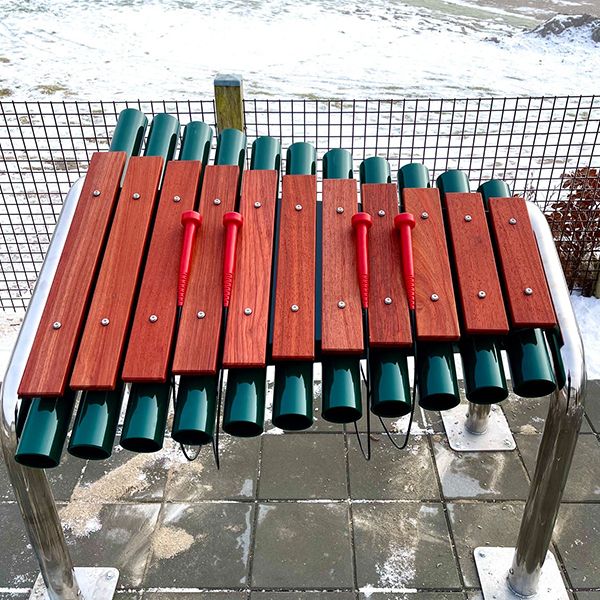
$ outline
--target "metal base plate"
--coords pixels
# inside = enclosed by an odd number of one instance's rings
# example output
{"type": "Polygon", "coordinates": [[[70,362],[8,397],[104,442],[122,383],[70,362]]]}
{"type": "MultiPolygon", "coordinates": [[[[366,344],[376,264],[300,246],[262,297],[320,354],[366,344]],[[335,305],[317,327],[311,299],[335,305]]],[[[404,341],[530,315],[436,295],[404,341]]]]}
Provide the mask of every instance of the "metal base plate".
{"type": "MultiPolygon", "coordinates": [[[[117,568],[97,567],[75,567],[75,575],[82,594],[82,600],[113,600],[119,576],[119,572],[117,568]]],[[[49,596],[41,574],[40,574],[37,579],[32,590],[29,600],[49,600],[49,596]]]]}
{"type": "MultiPolygon", "coordinates": [[[[508,585],[507,575],[512,565],[515,549],[503,547],[479,547],[474,550],[474,555],[484,600],[520,600],[524,598],[512,591],[508,585]]],[[[557,563],[553,554],[548,551],[541,573],[537,595],[527,597],[532,600],[570,600],[557,563]]]]}
{"type": "Polygon", "coordinates": [[[472,434],[465,428],[468,404],[462,403],[451,410],[441,411],[441,415],[450,447],[455,451],[466,452],[497,451],[510,451],[516,448],[515,441],[503,412],[499,405],[492,405],[489,417],[488,430],[482,434],[472,434]]]}

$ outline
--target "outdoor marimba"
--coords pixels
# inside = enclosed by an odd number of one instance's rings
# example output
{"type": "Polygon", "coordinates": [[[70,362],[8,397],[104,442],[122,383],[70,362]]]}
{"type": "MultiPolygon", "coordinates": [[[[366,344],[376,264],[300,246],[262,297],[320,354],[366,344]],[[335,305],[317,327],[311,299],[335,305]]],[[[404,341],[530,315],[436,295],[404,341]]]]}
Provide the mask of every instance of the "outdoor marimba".
{"type": "MultiPolygon", "coordinates": [[[[415,379],[421,408],[446,411],[460,403],[454,355],[460,353],[468,401],[478,406],[500,402],[509,394],[500,351],[507,353],[514,393],[526,398],[552,394],[578,430],[585,376],[572,348],[580,343],[549,234],[542,233],[535,207],[510,193],[505,183],[492,179],[471,193],[466,174],[447,170],[432,188],[425,165],[402,165],[393,184],[388,161],[376,156],[361,162],[359,180],[354,179],[351,154],[336,148],[323,155],[323,180],[318,186],[316,151],[304,141],[289,146],[280,190],[281,145],[274,138],[260,137],[253,142],[249,169],[245,171],[247,142],[244,133],[230,129],[220,133],[213,165],[208,164],[212,132],[205,123],[187,124],[176,161],[179,123],[166,113],[155,117],[142,154],[146,118],[131,108],[122,113],[109,151],[94,154],[85,180],[76,191],[79,200],[65,202],[68,224],[56,228],[63,247],[46,259],[53,277],[40,277],[45,303],[35,305],[23,328],[28,353],[13,357],[6,384],[21,400],[16,420],[5,415],[15,460],[26,467],[45,468],[58,465],[75,410],[68,452],[84,459],[106,459],[112,452],[125,390],[129,396],[119,444],[136,452],[154,452],[162,447],[171,395],[179,378],[171,437],[182,444],[199,446],[213,442],[219,427],[232,436],[251,437],[264,432],[267,365],[275,365],[273,424],[286,430],[304,430],[313,424],[313,363],[322,362],[322,418],[335,423],[354,423],[369,411],[378,417],[402,417],[415,409],[409,382],[408,358],[415,354],[415,379]],[[366,357],[367,396],[361,393],[361,360],[366,357]],[[411,249],[414,280],[405,271],[411,249]]],[[[542,493],[558,507],[564,483],[558,470],[568,468],[575,444],[570,441],[550,454],[568,456],[552,475],[537,470],[529,502],[535,504],[542,493]]],[[[518,551],[513,573],[517,587],[527,587],[541,565],[518,551]]],[[[546,429],[565,427],[557,408],[546,429]]],[[[522,537],[534,526],[524,522],[522,537]]]]}

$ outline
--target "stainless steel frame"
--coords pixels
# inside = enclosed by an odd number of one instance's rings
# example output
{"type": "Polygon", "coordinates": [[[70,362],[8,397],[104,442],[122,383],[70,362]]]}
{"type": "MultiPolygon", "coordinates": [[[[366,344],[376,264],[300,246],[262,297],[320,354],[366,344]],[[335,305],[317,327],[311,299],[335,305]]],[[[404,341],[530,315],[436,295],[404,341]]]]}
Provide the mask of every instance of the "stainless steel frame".
{"type": "Polygon", "coordinates": [[[528,211],[544,267],[564,343],[561,352],[568,383],[552,397],[529,493],[522,520],[513,563],[508,575],[508,583],[513,592],[526,597],[536,594],[543,564],[548,550],[583,418],[586,392],[586,373],[583,343],[570,300],[568,288],[549,226],[541,210],[532,203],[528,203],[528,211]]]}
{"type": "Polygon", "coordinates": [[[491,411],[491,405],[487,405],[475,404],[469,401],[468,406],[468,412],[465,427],[470,434],[478,435],[482,435],[487,432],[489,425],[489,419],[491,411]]]}
{"type": "Polygon", "coordinates": [[[65,540],[53,496],[44,470],[27,468],[18,464],[14,459],[17,442],[16,431],[16,419],[19,401],[17,391],[60,258],[79,198],[83,182],[83,177],[73,185],[66,198],[30,303],[9,362],[0,393],[2,414],[0,432],[5,461],[14,492],[26,527],[29,539],[40,566],[41,572],[50,600],[76,600],[82,598],[79,586],[75,577],[72,561],[65,540]]]}
{"type": "MultiPolygon", "coordinates": [[[[522,596],[531,596],[536,594],[542,568],[547,553],[583,417],[586,381],[583,345],[570,301],[569,294],[551,232],[543,214],[537,206],[528,203],[528,209],[549,284],[564,342],[561,352],[568,380],[566,387],[555,393],[551,402],[529,495],[518,539],[513,564],[506,578],[507,588],[522,596]]],[[[67,197],[7,369],[0,393],[2,416],[0,435],[7,468],[32,546],[38,560],[49,600],[74,600],[82,598],[61,526],[54,500],[44,471],[22,467],[13,459],[17,443],[16,432],[16,418],[18,407],[17,391],[80,195],[83,182],[81,178],[71,189],[67,197]]],[[[470,406],[470,427],[481,432],[488,416],[484,409],[480,414],[470,406]]]]}

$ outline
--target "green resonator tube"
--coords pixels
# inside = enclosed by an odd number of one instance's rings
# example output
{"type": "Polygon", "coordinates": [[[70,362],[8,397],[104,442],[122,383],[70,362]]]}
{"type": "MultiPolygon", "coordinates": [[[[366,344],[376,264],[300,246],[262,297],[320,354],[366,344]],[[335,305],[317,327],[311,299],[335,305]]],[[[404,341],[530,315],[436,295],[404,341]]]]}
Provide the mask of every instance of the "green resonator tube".
{"type": "MultiPolygon", "coordinates": [[[[135,383],[131,384],[128,404],[120,440],[121,446],[128,450],[138,452],[154,452],[160,450],[163,444],[171,392],[171,381],[159,383],[135,383]]],[[[203,122],[191,122],[185,127],[179,156],[179,160],[195,160],[199,160],[206,164],[212,137],[212,129],[203,122]]],[[[162,148],[171,146],[166,141],[162,148]]]]}
{"type": "MultiPolygon", "coordinates": [[[[60,398],[38,398],[26,399],[22,401],[19,417],[19,442],[15,457],[18,463],[31,467],[50,468],[58,465],[61,457],[74,407],[76,394],[70,391],[60,398]]],[[[147,124],[147,120],[143,113],[134,109],[126,109],[120,113],[109,151],[123,151],[129,156],[139,154],[147,124]]],[[[82,394],[78,415],[85,409],[86,399],[91,393],[82,394]]],[[[109,402],[104,412],[112,414],[112,406],[109,402]]],[[[112,448],[113,433],[107,456],[109,456],[112,448]]],[[[77,432],[75,429],[71,439],[71,445],[77,432]]],[[[119,412],[117,407],[116,414],[117,421],[119,412]]]]}
{"type": "MultiPolygon", "coordinates": [[[[272,421],[275,426],[284,430],[297,431],[309,428],[313,423],[313,363],[309,361],[293,361],[277,364],[275,370],[274,395],[272,421]]],[[[286,155],[286,174],[291,175],[314,175],[316,171],[316,152],[313,146],[307,143],[301,142],[290,145],[286,155]]],[[[274,266],[277,262],[278,240],[280,234],[278,226],[275,241],[275,255],[274,266]]],[[[271,306],[275,305],[275,286],[272,286],[271,306]]],[[[272,320],[270,338],[272,339],[272,320]]]]}
{"type": "MultiPolygon", "coordinates": [[[[501,345],[497,338],[484,335],[463,335],[459,345],[464,374],[466,396],[469,401],[478,404],[490,404],[502,401],[508,396],[508,391],[501,353],[501,345]]],[[[453,170],[443,173],[436,182],[441,194],[458,192],[463,193],[470,193],[470,183],[464,172],[457,170],[453,170]]]]}
{"type": "MultiPolygon", "coordinates": [[[[223,418],[223,429],[226,433],[239,437],[253,437],[261,434],[264,429],[264,420],[266,389],[266,368],[243,368],[237,369],[229,368],[228,373],[223,418]]],[[[251,170],[278,170],[281,162],[281,150],[280,143],[277,139],[265,136],[259,138],[253,143],[251,158],[251,170]]],[[[262,285],[269,285],[266,281],[262,285]]]]}
{"type": "MultiPolygon", "coordinates": [[[[349,355],[326,355],[322,355],[322,417],[327,421],[340,424],[353,422],[359,420],[362,415],[362,410],[360,364],[360,357],[349,355]]],[[[323,179],[349,179],[353,178],[352,159],[351,153],[343,149],[332,149],[323,156],[323,179]]],[[[321,282],[317,281],[316,285],[320,290],[321,282]]],[[[318,313],[319,323],[321,318],[321,309],[318,313]]],[[[322,246],[322,239],[317,243],[322,246]]],[[[357,205],[355,211],[359,211],[357,205]]]]}
{"type": "MultiPolygon", "coordinates": [[[[71,454],[83,459],[103,459],[111,455],[122,402],[123,385],[118,385],[115,390],[107,391],[89,391],[82,394],[72,433],[68,450],[71,454]]],[[[144,151],[144,156],[162,156],[165,162],[172,159],[177,145],[179,126],[178,120],[167,114],[159,114],[154,117],[144,151]]],[[[138,389],[134,383],[131,387],[130,396],[130,407],[137,406],[136,400],[138,389]]],[[[138,451],[148,451],[139,444],[130,446],[138,451]]],[[[127,436],[121,443],[123,447],[127,447],[127,436]]],[[[127,408],[131,418],[132,408],[127,408]]],[[[125,428],[122,434],[127,434],[125,428]]]]}
{"type": "MultiPolygon", "coordinates": [[[[370,364],[371,410],[376,416],[391,418],[397,418],[410,413],[412,404],[407,363],[408,350],[399,348],[372,348],[370,352],[370,364]]],[[[379,157],[372,157],[362,162],[360,168],[360,184],[382,183],[391,183],[391,173],[388,161],[379,157]]],[[[388,260],[400,262],[401,256],[389,256],[388,260]]]]}
{"type": "MultiPolygon", "coordinates": [[[[549,347],[543,331],[538,328],[533,329],[522,329],[511,331],[505,341],[513,389],[516,394],[523,397],[530,398],[545,396],[553,392],[556,388],[556,382],[549,347]]],[[[486,207],[490,198],[510,197],[510,192],[506,183],[500,180],[490,180],[479,187],[478,191],[482,194],[486,207]]],[[[564,384],[564,369],[560,355],[560,340],[555,330],[548,333],[556,370],[558,382],[564,384]]]]}
{"type": "Polygon", "coordinates": [[[75,400],[75,392],[68,390],[65,396],[57,398],[33,398],[23,424],[22,434],[19,441],[15,455],[15,460],[22,465],[35,468],[52,468],[58,466],[68,431],[75,400]]]}
{"type": "MultiPolygon", "coordinates": [[[[181,376],[175,406],[175,411],[171,437],[177,442],[188,445],[204,445],[212,442],[215,430],[219,374],[181,376]]],[[[238,165],[243,170],[246,145],[246,137],[241,131],[233,129],[224,129],[218,137],[215,165],[238,165]]],[[[202,235],[201,228],[198,235],[202,235]]]]}
{"type": "MultiPolygon", "coordinates": [[[[416,369],[419,391],[419,403],[422,408],[429,410],[448,410],[460,404],[460,397],[454,359],[454,348],[452,343],[440,341],[441,342],[419,342],[416,369]]],[[[411,163],[399,169],[397,177],[400,191],[407,188],[425,188],[430,187],[430,179],[428,170],[423,164],[411,163]]]]}

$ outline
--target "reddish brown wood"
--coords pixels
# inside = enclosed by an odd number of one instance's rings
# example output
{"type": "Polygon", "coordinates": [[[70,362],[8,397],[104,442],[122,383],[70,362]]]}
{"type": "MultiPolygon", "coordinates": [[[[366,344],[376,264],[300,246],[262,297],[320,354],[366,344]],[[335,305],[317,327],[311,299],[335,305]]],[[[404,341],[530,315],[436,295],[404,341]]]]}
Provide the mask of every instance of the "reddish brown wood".
{"type": "Polygon", "coordinates": [[[120,370],[126,337],[128,331],[136,289],[155,205],[163,164],[162,157],[131,157],[129,162],[121,194],[111,227],[107,244],[70,382],[71,388],[79,390],[97,389],[102,390],[114,390],[120,370]],[[104,326],[100,323],[104,319],[109,319],[109,324],[104,326]],[[136,200],[133,194],[140,194],[136,200]]]}
{"type": "MultiPolygon", "coordinates": [[[[196,202],[202,165],[200,161],[172,161],[167,165],[141,286],[126,354],[122,377],[124,381],[141,382],[163,382],[167,380],[176,315],[179,262],[183,237],[182,212],[193,209],[196,202]],[[157,320],[151,322],[150,315],[156,316],[157,320]],[[176,203],[174,197],[180,198],[176,203]]],[[[201,226],[196,235],[201,236],[201,226]]]]}
{"type": "Polygon", "coordinates": [[[200,203],[200,211],[203,221],[194,247],[190,274],[180,329],[175,350],[173,370],[176,374],[215,374],[217,369],[217,354],[221,329],[223,294],[222,284],[224,231],[223,216],[227,211],[234,211],[239,179],[239,167],[222,165],[205,167],[200,203]],[[198,318],[199,311],[205,314],[204,318],[198,318]],[[215,204],[214,199],[219,199],[221,203],[215,204]]]}
{"type": "Polygon", "coordinates": [[[240,207],[240,211],[244,218],[244,222],[238,237],[238,253],[226,334],[223,363],[225,367],[261,367],[266,365],[266,353],[269,313],[270,288],[274,237],[274,222],[279,172],[272,170],[246,171],[243,178],[240,207]],[[250,308],[253,312],[248,316],[244,312],[245,308],[250,308]],[[260,207],[255,207],[255,202],[260,202],[260,207]]]}
{"type": "Polygon", "coordinates": [[[351,220],[358,207],[357,182],[353,179],[324,179],[323,184],[322,207],[322,349],[323,353],[360,353],[363,349],[363,333],[361,303],[356,268],[356,257],[351,220]],[[340,309],[338,304],[342,300],[346,308],[340,309]],[[337,212],[338,207],[343,208],[343,212],[337,212]]]}
{"type": "Polygon", "coordinates": [[[407,188],[402,191],[404,209],[415,216],[416,224],[413,230],[413,249],[415,276],[417,338],[424,341],[444,340],[453,341],[460,339],[460,331],[443,219],[438,189],[432,188],[407,188]],[[430,299],[435,293],[439,299],[435,302],[430,299]],[[421,218],[425,212],[428,218],[421,218]]]}
{"type": "Polygon", "coordinates": [[[19,395],[23,397],[42,396],[62,396],[65,392],[93,283],[106,237],[108,226],[113,213],[126,157],[122,152],[95,153],[92,157],[78,203],[33,344],[19,389],[19,395]],[[55,321],[61,324],[59,329],[52,328],[55,321]],[[99,197],[92,194],[95,190],[100,191],[99,197]]]}
{"type": "Polygon", "coordinates": [[[524,198],[513,197],[509,198],[490,198],[489,208],[500,265],[513,327],[552,327],[556,325],[556,318],[534,233],[532,229],[524,198]],[[524,293],[528,287],[532,290],[531,296],[524,293]],[[511,219],[517,220],[513,225],[511,219]]]}
{"type": "Polygon", "coordinates": [[[401,346],[411,345],[412,340],[407,297],[402,274],[399,237],[394,227],[394,218],[398,213],[398,199],[396,184],[362,184],[361,194],[363,210],[372,215],[373,225],[369,231],[370,289],[369,296],[369,340],[372,347],[401,346]],[[392,304],[385,304],[385,298],[391,298],[392,304]]]}
{"type": "Polygon", "coordinates": [[[508,332],[508,324],[484,207],[481,195],[477,193],[446,193],[445,200],[451,240],[454,256],[456,273],[461,301],[465,333],[476,334],[486,333],[503,334],[508,332]],[[481,292],[485,292],[484,299],[477,296],[481,292]]]}
{"type": "Polygon", "coordinates": [[[273,347],[272,353],[275,360],[312,360],[314,356],[315,288],[316,199],[316,177],[311,175],[285,175],[283,180],[279,230],[279,240],[276,292],[274,312],[273,347]],[[300,309],[295,312],[290,309],[294,304],[300,309]],[[303,208],[296,211],[297,205],[303,208]]]}

